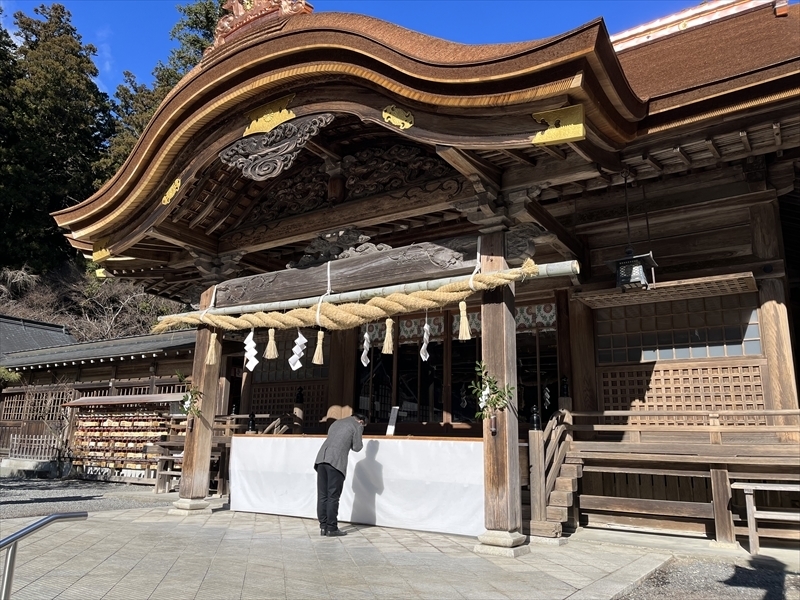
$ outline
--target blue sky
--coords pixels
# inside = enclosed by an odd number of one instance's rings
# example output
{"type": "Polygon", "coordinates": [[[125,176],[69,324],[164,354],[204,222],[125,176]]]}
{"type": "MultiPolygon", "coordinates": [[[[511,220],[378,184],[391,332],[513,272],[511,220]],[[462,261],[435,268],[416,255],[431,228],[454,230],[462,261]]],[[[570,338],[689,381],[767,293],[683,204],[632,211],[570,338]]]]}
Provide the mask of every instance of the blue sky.
{"type": "MultiPolygon", "coordinates": [[[[599,16],[604,16],[609,31],[613,34],[701,3],[700,0],[558,0],[311,0],[316,12],[334,11],[366,14],[435,36],[464,43],[493,43],[532,40],[563,33],[599,16]]],[[[177,0],[61,0],[73,16],[73,21],[86,42],[94,44],[99,50],[95,61],[100,71],[98,85],[111,94],[122,80],[122,71],[131,70],[142,81],[150,82],[152,70],[158,60],[166,60],[172,45],[168,33],[179,17],[175,6],[181,2],[177,0]]],[[[19,10],[31,14],[41,0],[0,0],[4,12],[3,26],[13,31],[13,13],[19,10]]]]}

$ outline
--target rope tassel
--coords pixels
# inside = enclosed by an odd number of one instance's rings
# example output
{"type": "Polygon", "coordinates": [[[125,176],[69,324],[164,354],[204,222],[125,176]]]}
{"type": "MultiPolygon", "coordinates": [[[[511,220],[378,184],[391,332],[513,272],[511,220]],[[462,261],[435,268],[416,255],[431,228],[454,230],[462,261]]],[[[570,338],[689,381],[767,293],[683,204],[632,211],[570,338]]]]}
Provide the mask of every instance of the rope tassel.
{"type": "Polygon", "coordinates": [[[268,331],[268,343],[265,351],[263,356],[267,359],[278,359],[278,354],[277,347],[275,339],[275,329],[271,327],[268,331]]]}
{"type": "Polygon", "coordinates": [[[382,350],[382,354],[393,354],[393,328],[394,322],[392,318],[387,318],[385,326],[386,326],[386,333],[382,350]]]}
{"type": "Polygon", "coordinates": [[[317,334],[317,343],[314,355],[312,359],[312,363],[318,365],[324,365],[323,349],[324,331],[320,330],[317,334]]]}
{"type": "Polygon", "coordinates": [[[462,341],[466,341],[471,339],[471,333],[468,318],[466,302],[462,301],[459,304],[459,319],[460,323],[458,340],[462,341]]]}
{"type": "Polygon", "coordinates": [[[217,346],[217,333],[212,331],[210,338],[208,350],[206,355],[205,364],[208,365],[213,365],[217,364],[218,360],[216,348],[217,346]]]}

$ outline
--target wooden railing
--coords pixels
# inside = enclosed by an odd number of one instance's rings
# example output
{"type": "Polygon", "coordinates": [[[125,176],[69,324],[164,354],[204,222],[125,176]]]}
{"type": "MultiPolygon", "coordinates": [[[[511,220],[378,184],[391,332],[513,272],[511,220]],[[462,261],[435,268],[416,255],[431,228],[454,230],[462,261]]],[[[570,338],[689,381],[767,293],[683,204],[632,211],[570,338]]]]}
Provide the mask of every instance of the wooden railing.
{"type": "Polygon", "coordinates": [[[800,468],[800,448],[797,443],[798,425],[765,423],[790,423],[800,414],[800,410],[729,410],[709,411],[665,410],[625,410],[627,411],[573,412],[572,416],[578,423],[567,426],[576,436],[567,454],[567,461],[582,463],[583,479],[580,501],[581,516],[591,525],[594,518],[599,525],[620,521],[627,525],[667,527],[689,531],[705,532],[705,523],[713,522],[715,539],[719,542],[733,544],[741,528],[741,512],[731,486],[731,480],[797,481],[800,468]],[[604,420],[625,417],[654,417],[657,421],[650,424],[604,424],[604,420]],[[585,423],[594,418],[600,423],[585,423]],[[759,417],[748,420],[739,417],[759,417]]]}
{"type": "Polygon", "coordinates": [[[572,436],[570,430],[572,419],[570,411],[565,407],[556,412],[546,425],[544,431],[532,430],[528,432],[530,476],[531,518],[530,528],[531,534],[552,537],[560,536],[561,531],[561,523],[547,521],[547,506],[568,451],[572,436]]]}

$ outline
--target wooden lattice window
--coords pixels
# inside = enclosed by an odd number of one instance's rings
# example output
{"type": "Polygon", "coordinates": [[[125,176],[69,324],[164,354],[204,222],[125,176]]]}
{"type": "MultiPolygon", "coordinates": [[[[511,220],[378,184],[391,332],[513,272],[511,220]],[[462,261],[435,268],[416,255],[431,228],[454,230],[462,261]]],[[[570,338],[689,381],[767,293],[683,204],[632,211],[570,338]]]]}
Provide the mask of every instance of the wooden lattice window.
{"type": "Polygon", "coordinates": [[[83,389],[77,390],[80,398],[97,397],[105,397],[109,395],[110,388],[107,386],[102,387],[83,389]]]}
{"type": "Polygon", "coordinates": [[[658,361],[753,356],[762,356],[757,293],[747,293],[598,309],[594,310],[597,359],[598,364],[646,363],[658,361]]]}
{"type": "MultiPolygon", "coordinates": [[[[701,363],[681,364],[675,363],[657,364],[652,367],[612,367],[598,370],[598,393],[602,410],[682,411],[687,410],[704,412],[758,410],[765,410],[764,375],[767,361],[757,359],[719,365],[707,360],[701,363]]],[[[687,417],[622,417],[616,421],[632,424],[678,425],[708,425],[708,415],[687,417]]],[[[767,423],[764,416],[719,415],[721,425],[762,425],[767,423]]]]}
{"type": "Polygon", "coordinates": [[[150,387],[149,382],[142,385],[136,385],[120,387],[116,388],[116,395],[122,396],[137,395],[146,395],[150,393],[150,387]]]}
{"type": "Polygon", "coordinates": [[[15,393],[8,393],[3,395],[2,420],[22,420],[23,418],[25,401],[25,392],[17,392],[15,393]]]}
{"type": "Polygon", "coordinates": [[[252,391],[251,410],[257,414],[267,414],[279,416],[292,413],[298,388],[302,386],[303,394],[303,401],[304,422],[310,424],[323,421],[327,415],[328,401],[328,387],[327,382],[304,381],[300,382],[265,384],[255,384],[252,391]]]}

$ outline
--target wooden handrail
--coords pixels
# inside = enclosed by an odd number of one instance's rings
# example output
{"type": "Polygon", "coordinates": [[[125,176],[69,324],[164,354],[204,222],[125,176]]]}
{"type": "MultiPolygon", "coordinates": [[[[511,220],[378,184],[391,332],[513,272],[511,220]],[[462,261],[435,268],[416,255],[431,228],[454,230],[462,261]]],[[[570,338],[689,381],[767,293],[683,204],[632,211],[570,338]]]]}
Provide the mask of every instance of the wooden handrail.
{"type": "Polygon", "coordinates": [[[765,409],[763,410],[713,410],[691,411],[687,410],[681,411],[666,410],[662,411],[642,410],[621,410],[599,411],[584,411],[571,413],[573,417],[608,417],[631,416],[701,416],[710,417],[711,415],[728,416],[793,416],[800,415],[800,410],[796,409],[783,409],[777,410],[765,409]]]}

